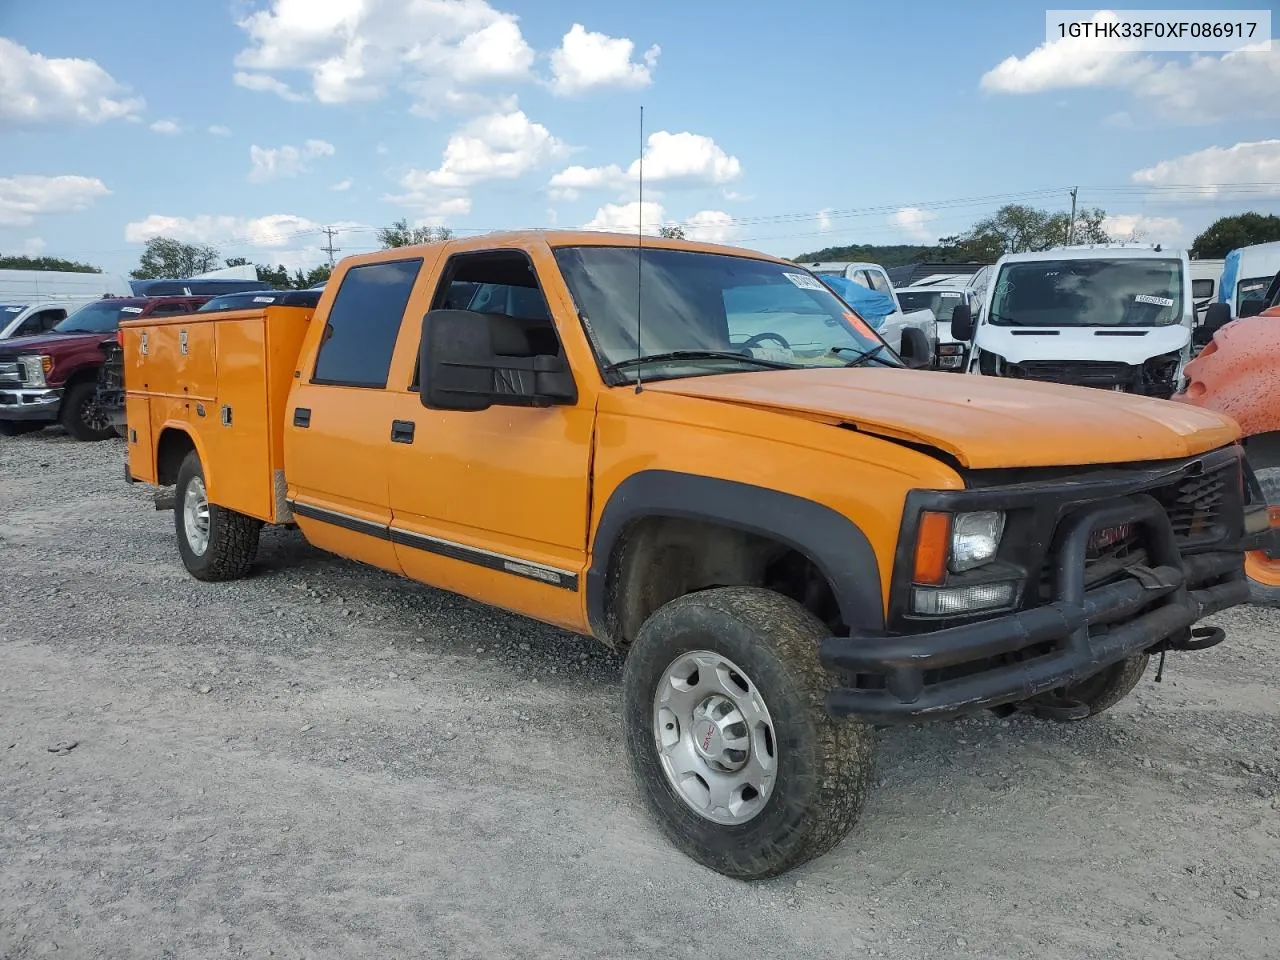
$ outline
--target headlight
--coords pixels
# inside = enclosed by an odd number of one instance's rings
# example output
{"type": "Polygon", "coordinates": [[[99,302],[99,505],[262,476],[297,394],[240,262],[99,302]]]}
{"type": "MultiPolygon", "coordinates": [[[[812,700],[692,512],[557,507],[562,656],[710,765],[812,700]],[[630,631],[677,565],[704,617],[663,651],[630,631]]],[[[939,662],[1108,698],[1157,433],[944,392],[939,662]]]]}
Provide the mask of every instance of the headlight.
{"type": "Polygon", "coordinates": [[[1005,520],[1004,513],[996,510],[955,514],[952,528],[950,566],[953,571],[960,572],[979,566],[995,558],[1002,536],[1005,520]]]}
{"type": "Polygon", "coordinates": [[[33,387],[46,387],[46,376],[52,369],[53,364],[52,357],[45,355],[22,355],[17,358],[17,362],[24,368],[23,385],[33,387]]]}

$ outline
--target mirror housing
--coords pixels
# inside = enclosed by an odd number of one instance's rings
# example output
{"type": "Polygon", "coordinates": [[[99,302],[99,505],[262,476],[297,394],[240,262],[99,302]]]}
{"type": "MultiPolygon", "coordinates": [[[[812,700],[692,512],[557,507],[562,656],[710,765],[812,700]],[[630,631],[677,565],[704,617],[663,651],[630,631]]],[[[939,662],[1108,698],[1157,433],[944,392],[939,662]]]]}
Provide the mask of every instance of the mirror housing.
{"type": "Polygon", "coordinates": [[[902,334],[899,354],[907,366],[911,368],[918,368],[932,366],[933,362],[932,349],[929,339],[923,331],[915,327],[907,327],[902,330],[902,334]]]}
{"type": "Polygon", "coordinates": [[[509,316],[476,313],[464,310],[440,309],[429,311],[423,318],[419,352],[419,394],[424,407],[441,410],[478,411],[494,406],[544,406],[575,403],[578,395],[566,359],[558,354],[533,354],[522,322],[509,316]]]}
{"type": "Polygon", "coordinates": [[[1203,346],[1211,342],[1216,332],[1232,320],[1229,306],[1221,302],[1214,302],[1207,307],[1204,320],[1200,326],[1194,329],[1192,337],[1193,344],[1197,346],[1203,346]]]}
{"type": "Polygon", "coordinates": [[[974,322],[972,308],[967,304],[960,304],[954,308],[951,318],[951,337],[963,343],[967,343],[972,339],[974,331],[974,322]]]}
{"type": "Polygon", "coordinates": [[[1238,311],[1238,317],[1242,318],[1256,316],[1263,312],[1266,306],[1264,300],[1256,298],[1248,298],[1243,301],[1238,311]]]}

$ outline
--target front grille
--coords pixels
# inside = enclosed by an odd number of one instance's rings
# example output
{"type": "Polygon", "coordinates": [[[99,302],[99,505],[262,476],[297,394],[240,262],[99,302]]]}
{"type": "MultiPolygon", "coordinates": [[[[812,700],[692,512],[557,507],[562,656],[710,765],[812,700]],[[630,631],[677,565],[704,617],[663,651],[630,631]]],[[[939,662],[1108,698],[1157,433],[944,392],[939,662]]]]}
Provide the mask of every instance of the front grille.
{"type": "Polygon", "coordinates": [[[1121,362],[1085,361],[1027,361],[1016,364],[1009,364],[1006,369],[1009,377],[1108,389],[1122,388],[1127,390],[1132,387],[1135,377],[1135,367],[1121,362]]]}
{"type": "Polygon", "coordinates": [[[22,364],[15,361],[0,361],[0,385],[13,386],[18,386],[23,382],[25,371],[22,364]]]}

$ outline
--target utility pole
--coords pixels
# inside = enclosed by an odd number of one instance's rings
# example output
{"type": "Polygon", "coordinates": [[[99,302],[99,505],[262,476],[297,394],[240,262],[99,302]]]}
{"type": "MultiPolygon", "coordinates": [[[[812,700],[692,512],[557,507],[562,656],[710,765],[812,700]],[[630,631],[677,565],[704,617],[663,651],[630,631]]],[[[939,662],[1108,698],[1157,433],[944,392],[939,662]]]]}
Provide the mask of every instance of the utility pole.
{"type": "Polygon", "coordinates": [[[338,231],[335,228],[326,226],[323,230],[328,239],[327,246],[323,248],[327,252],[329,260],[329,265],[332,271],[335,265],[334,256],[335,252],[340,252],[340,248],[333,247],[333,240],[338,231]]]}
{"type": "Polygon", "coordinates": [[[1072,245],[1074,238],[1074,224],[1076,216],[1078,186],[1072,188],[1070,192],[1071,200],[1071,210],[1067,240],[1067,245],[1072,245]]]}

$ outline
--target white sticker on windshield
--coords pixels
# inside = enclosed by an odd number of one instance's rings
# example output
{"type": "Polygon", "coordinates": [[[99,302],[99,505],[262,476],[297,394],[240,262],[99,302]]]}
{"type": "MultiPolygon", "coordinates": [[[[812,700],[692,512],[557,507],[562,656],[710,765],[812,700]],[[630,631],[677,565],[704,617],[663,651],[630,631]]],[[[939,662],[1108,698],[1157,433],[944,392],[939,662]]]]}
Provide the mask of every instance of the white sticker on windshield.
{"type": "Polygon", "coordinates": [[[11,306],[5,308],[6,312],[14,313],[21,312],[24,308],[20,306],[11,306]]]}
{"type": "Polygon", "coordinates": [[[806,274],[802,274],[786,272],[783,275],[793,284],[797,287],[804,289],[809,289],[822,291],[826,289],[820,281],[813,277],[806,274]]]}
{"type": "Polygon", "coordinates": [[[123,307],[121,309],[123,313],[136,314],[140,314],[143,312],[143,308],[135,307],[123,307]]]}
{"type": "Polygon", "coordinates": [[[274,297],[268,297],[258,296],[253,298],[253,303],[274,303],[274,297]]]}
{"type": "Polygon", "coordinates": [[[1175,302],[1173,299],[1149,295],[1135,295],[1135,302],[1150,304],[1167,307],[1173,306],[1175,302]]]}

